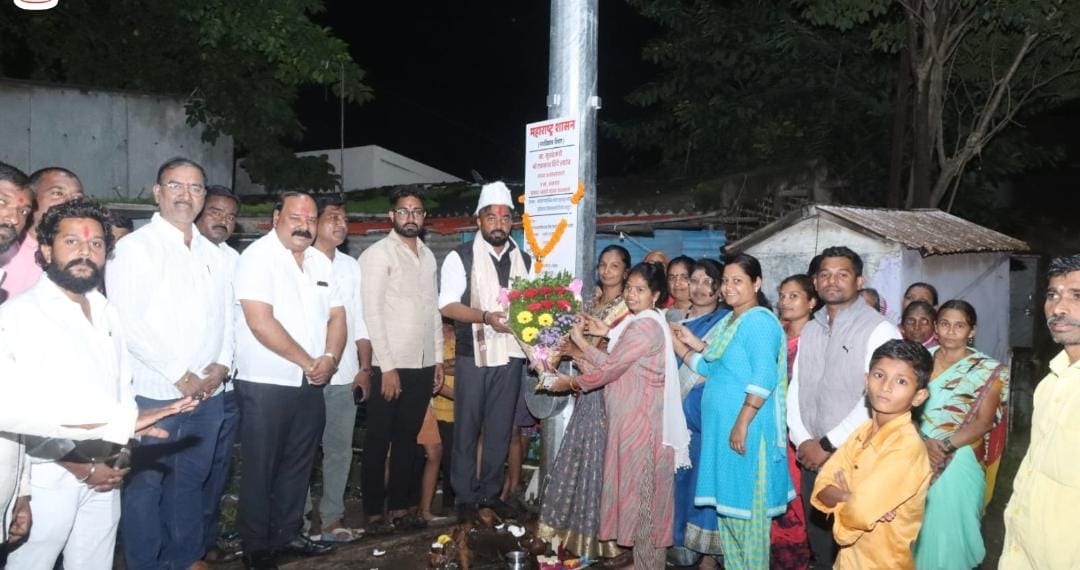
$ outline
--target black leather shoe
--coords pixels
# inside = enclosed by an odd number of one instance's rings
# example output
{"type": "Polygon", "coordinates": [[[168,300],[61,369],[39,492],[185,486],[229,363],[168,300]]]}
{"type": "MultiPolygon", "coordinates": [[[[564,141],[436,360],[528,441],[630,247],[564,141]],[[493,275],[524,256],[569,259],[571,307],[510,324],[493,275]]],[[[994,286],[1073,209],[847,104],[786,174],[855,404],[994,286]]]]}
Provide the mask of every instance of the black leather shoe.
{"type": "Polygon", "coordinates": [[[478,504],[480,508],[489,508],[495,511],[498,516],[503,519],[514,519],[519,515],[518,511],[510,505],[496,497],[487,499],[478,504]]]}
{"type": "Polygon", "coordinates": [[[328,554],[332,552],[333,548],[329,545],[317,543],[302,535],[298,535],[294,539],[277,550],[278,553],[291,556],[316,556],[328,554]]]}
{"type": "Polygon", "coordinates": [[[249,553],[245,552],[242,558],[243,562],[244,568],[248,570],[278,570],[272,551],[254,551],[249,553]]]}

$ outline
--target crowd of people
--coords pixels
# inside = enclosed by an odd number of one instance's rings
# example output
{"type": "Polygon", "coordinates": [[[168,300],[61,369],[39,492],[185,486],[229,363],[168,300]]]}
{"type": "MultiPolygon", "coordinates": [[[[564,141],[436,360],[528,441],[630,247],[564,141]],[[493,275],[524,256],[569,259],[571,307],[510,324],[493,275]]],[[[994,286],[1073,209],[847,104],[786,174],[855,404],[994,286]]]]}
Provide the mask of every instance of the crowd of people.
{"type": "MultiPolygon", "coordinates": [[[[199,163],[177,157],[161,164],[152,190],[158,211],[139,229],[87,197],[75,172],[52,166],[29,175],[0,162],[0,532],[7,568],[112,568],[117,542],[128,569],[201,568],[218,559],[220,506],[238,440],[241,463],[237,523],[246,568],[273,569],[282,555],[320,556],[339,543],[427,525],[440,476],[444,504],[466,521],[486,506],[503,515],[520,480],[521,427],[535,423],[525,404],[526,359],[508,327],[498,291],[531,272],[532,258],[511,239],[515,202],[503,183],[485,184],[476,211],[477,235],[438,261],[421,237],[428,210],[416,188],[397,188],[390,194],[392,230],[355,259],[344,253],[348,214],[341,198],[285,191],[273,209],[272,230],[237,253],[230,245],[240,201],[227,187],[209,185],[199,163]],[[344,498],[351,467],[358,402],[365,406],[366,428],[360,474],[365,528],[346,526],[344,498]],[[314,462],[322,456],[317,528],[307,528],[314,462]]],[[[650,255],[635,265],[626,249],[613,244],[599,254],[596,292],[561,348],[571,363],[549,389],[574,395],[574,410],[541,493],[539,530],[574,554],[602,560],[606,567],[664,568],[716,557],[727,568],[974,568],[985,558],[980,519],[994,491],[1007,417],[1009,368],[974,348],[977,309],[959,298],[940,303],[932,284],[913,283],[905,294],[901,326],[885,320],[882,298],[864,286],[862,259],[846,246],[828,247],[808,262],[808,272],[765,284],[760,261],[744,253],[720,260],[650,255]]],[[[1052,262],[1045,308],[1050,333],[1065,347],[1036,393],[1031,443],[1009,502],[1003,568],[1069,568],[1080,556],[1067,534],[1080,484],[1068,458],[1080,435],[1076,379],[1080,358],[1080,255],[1052,262]]]]}

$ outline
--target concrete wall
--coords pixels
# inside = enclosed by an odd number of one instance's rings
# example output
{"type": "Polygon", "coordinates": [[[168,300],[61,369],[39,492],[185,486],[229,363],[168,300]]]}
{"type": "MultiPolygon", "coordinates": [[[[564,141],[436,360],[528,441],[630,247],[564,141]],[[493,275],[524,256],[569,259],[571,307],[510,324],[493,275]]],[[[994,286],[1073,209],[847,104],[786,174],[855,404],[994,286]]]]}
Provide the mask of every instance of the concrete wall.
{"type": "Polygon", "coordinates": [[[763,290],[771,302],[775,303],[778,297],[777,288],[781,280],[793,274],[805,273],[812,258],[827,246],[846,245],[858,253],[864,261],[864,273],[868,283],[872,283],[875,274],[879,271],[879,267],[890,267],[899,256],[899,246],[867,236],[830,221],[817,218],[813,218],[800,221],[748,249],[747,253],[756,257],[762,263],[763,277],[763,290]]]}
{"type": "Polygon", "coordinates": [[[978,318],[975,347],[1002,362],[1009,362],[1010,281],[1008,253],[976,253],[921,257],[916,251],[904,251],[904,284],[920,281],[930,283],[938,289],[940,302],[952,299],[961,299],[970,303],[976,310],[978,318]]]}
{"type": "Polygon", "coordinates": [[[230,137],[221,137],[213,146],[201,141],[202,129],[188,127],[183,102],[177,98],[110,91],[84,90],[68,87],[5,81],[0,82],[0,159],[29,172],[45,166],[57,165],[69,168],[80,176],[88,195],[112,200],[150,197],[157,169],[168,158],[181,155],[199,162],[206,169],[210,183],[232,185],[233,142],[230,137]]]}

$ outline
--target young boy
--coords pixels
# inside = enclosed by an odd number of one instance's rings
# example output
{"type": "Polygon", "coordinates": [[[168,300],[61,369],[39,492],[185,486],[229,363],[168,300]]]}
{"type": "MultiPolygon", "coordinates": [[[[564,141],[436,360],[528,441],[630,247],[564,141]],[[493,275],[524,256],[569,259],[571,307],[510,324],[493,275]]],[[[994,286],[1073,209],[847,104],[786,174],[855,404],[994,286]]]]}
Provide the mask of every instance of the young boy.
{"type": "Polygon", "coordinates": [[[915,569],[912,549],[921,525],[931,470],[925,446],[912,420],[911,411],[930,396],[927,387],[933,367],[932,357],[920,343],[891,339],[873,353],[866,379],[867,398],[872,409],[872,419],[861,425],[823,466],[816,479],[811,501],[821,511],[835,516],[833,536],[841,547],[834,569],[880,570],[915,569]]]}

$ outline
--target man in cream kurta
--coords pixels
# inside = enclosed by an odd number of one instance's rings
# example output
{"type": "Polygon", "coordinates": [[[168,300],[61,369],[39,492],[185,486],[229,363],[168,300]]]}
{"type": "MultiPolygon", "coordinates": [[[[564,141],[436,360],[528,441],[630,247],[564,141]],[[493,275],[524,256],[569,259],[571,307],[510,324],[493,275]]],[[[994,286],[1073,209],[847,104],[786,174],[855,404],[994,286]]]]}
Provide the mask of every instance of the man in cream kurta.
{"type": "Polygon", "coordinates": [[[1080,254],[1053,259],[1049,267],[1049,283],[1044,307],[1048,326],[1055,341],[1063,345],[1065,350],[1051,361],[1049,374],[1036,387],[1029,447],[1013,483],[1013,492],[1004,515],[1006,529],[1005,542],[999,564],[1000,570],[1074,570],[1080,562],[1080,545],[1075,536],[1075,529],[1080,520],[1080,470],[1075,456],[1080,448],[1080,254]]]}

